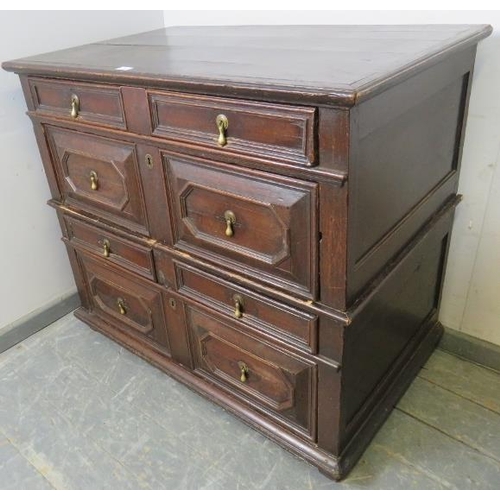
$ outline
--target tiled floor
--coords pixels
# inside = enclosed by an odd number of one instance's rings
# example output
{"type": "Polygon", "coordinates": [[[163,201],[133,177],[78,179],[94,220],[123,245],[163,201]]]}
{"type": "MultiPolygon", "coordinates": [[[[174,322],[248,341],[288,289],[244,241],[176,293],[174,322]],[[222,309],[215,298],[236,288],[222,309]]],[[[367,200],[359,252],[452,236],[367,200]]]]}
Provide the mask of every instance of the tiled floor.
{"type": "Polygon", "coordinates": [[[69,315],[0,356],[0,489],[7,489],[145,489],[358,489],[430,489],[451,488],[500,489],[500,374],[464,361],[440,351],[436,351],[348,478],[341,483],[333,483],[307,463],[296,458],[243,424],[239,420],[200,397],[103,336],[91,330],[69,315]]]}

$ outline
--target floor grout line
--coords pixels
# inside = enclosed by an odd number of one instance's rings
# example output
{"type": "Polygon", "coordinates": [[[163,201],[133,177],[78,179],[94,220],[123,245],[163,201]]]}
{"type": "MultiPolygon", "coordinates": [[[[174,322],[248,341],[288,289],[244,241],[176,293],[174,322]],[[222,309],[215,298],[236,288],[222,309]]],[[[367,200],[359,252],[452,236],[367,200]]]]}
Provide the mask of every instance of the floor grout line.
{"type": "Polygon", "coordinates": [[[450,434],[444,430],[422,419],[416,415],[414,415],[403,409],[397,407],[396,410],[421,423],[426,426],[435,430],[461,444],[477,452],[486,457],[495,461],[500,465],[500,459],[485,452],[485,451],[475,447],[468,443],[462,440],[457,437],[450,434]]]}
{"type": "Polygon", "coordinates": [[[488,372],[492,373],[497,376],[499,376],[498,377],[500,381],[500,371],[496,370],[495,369],[466,358],[461,356],[458,354],[454,352],[449,351],[440,347],[436,348],[436,350],[440,352],[448,355],[458,359],[461,361],[465,362],[488,371],[488,372]]]}
{"type": "Polygon", "coordinates": [[[430,471],[410,461],[405,457],[399,453],[393,451],[382,445],[375,442],[370,445],[380,449],[381,449],[390,456],[395,459],[402,463],[410,468],[415,470],[429,478],[448,489],[457,489],[457,487],[447,481],[443,478],[441,478],[435,475],[430,471]]]}
{"type": "MultiPolygon", "coordinates": [[[[136,474],[121,462],[118,457],[116,457],[109,452],[104,448],[95,440],[91,437],[84,434],[82,429],[78,428],[70,418],[60,411],[60,409],[55,406],[53,402],[47,399],[43,398],[42,400],[42,404],[46,404],[57,416],[64,420],[73,431],[76,434],[80,435],[95,445],[101,450],[107,454],[112,460],[116,462],[136,478],[138,483],[143,483],[143,481],[138,478],[136,474]]],[[[36,469],[42,474],[44,474],[38,468],[36,469]]],[[[24,455],[22,456],[29,461],[29,459],[24,455]]],[[[36,468],[36,465],[31,462],[30,463],[36,468]]],[[[21,452],[21,448],[17,447],[16,448],[21,452]]],[[[7,437],[10,443],[12,441],[7,437]]],[[[89,466],[92,463],[87,462],[89,466]]],[[[36,453],[36,449],[32,451],[36,453]]],[[[15,444],[12,442],[13,446],[15,444]]]]}
{"type": "Polygon", "coordinates": [[[498,411],[486,406],[478,401],[474,400],[447,387],[441,384],[422,375],[422,371],[418,374],[418,378],[422,379],[455,395],[469,402],[473,403],[478,406],[491,412],[500,417],[500,411],[498,411]]]}
{"type": "Polygon", "coordinates": [[[382,445],[376,444],[376,446],[383,450],[390,456],[398,460],[410,468],[415,470],[434,481],[445,488],[450,490],[455,489],[459,488],[445,479],[434,474],[429,470],[423,467],[408,460],[403,454],[391,452],[391,450],[382,445]]]}
{"type": "MultiPolygon", "coordinates": [[[[56,491],[62,489],[57,485],[48,477],[46,475],[43,470],[42,470],[34,463],[23,453],[23,449],[17,444],[17,442],[10,437],[0,428],[0,432],[5,438],[17,451],[19,455],[39,473],[56,491]]],[[[4,489],[1,486],[0,489],[4,489]]]]}

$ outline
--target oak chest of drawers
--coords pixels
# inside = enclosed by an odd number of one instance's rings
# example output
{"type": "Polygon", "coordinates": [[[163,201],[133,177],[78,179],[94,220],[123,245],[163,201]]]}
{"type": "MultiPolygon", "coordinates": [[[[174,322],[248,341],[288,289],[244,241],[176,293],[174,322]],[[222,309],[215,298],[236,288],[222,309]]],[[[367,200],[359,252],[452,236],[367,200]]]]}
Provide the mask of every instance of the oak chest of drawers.
{"type": "Polygon", "coordinates": [[[225,408],[337,480],[348,472],[433,349],[442,331],[437,315],[454,209],[458,201],[457,184],[476,46],[492,29],[487,26],[451,26],[171,28],[4,63],[2,67],[19,74],[52,194],[50,203],[56,210],[82,302],[76,316],[225,408]]]}

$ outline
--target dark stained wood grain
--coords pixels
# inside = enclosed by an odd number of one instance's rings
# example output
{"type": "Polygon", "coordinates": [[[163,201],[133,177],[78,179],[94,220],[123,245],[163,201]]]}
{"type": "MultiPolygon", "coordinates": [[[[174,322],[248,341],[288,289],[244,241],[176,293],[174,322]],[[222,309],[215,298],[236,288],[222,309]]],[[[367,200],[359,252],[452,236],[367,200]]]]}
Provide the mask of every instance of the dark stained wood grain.
{"type": "Polygon", "coordinates": [[[252,405],[258,405],[285,419],[285,425],[290,421],[294,427],[298,426],[297,432],[315,439],[316,391],[317,378],[316,367],[305,360],[251,339],[237,330],[215,318],[205,314],[190,306],[187,310],[187,318],[192,345],[195,371],[217,383],[229,388],[249,399],[252,405]],[[245,367],[244,381],[241,380],[241,362],[245,367]]]}
{"type": "Polygon", "coordinates": [[[226,313],[228,317],[235,317],[235,303],[236,297],[241,304],[238,309],[241,314],[239,322],[262,330],[264,334],[283,339],[284,344],[293,344],[312,353],[317,353],[317,316],[292,308],[242,287],[224,281],[179,261],[174,261],[175,271],[177,279],[177,288],[179,293],[206,304],[222,312],[226,313]]]}
{"type": "Polygon", "coordinates": [[[457,193],[460,154],[475,54],[475,48],[470,48],[452,56],[440,65],[434,66],[397,86],[354,108],[351,114],[351,139],[352,143],[349,174],[349,220],[366,222],[353,223],[349,236],[347,305],[351,304],[366,286],[395,255],[403,249],[425,223],[457,193]]]}
{"type": "Polygon", "coordinates": [[[78,134],[59,128],[46,126],[44,130],[47,137],[63,199],[70,205],[102,216],[120,224],[131,227],[137,232],[148,234],[147,222],[142,191],[138,175],[138,163],[135,146],[133,143],[119,142],[88,134],[78,134]],[[94,187],[91,177],[94,173],[95,178],[94,187]]]}
{"type": "Polygon", "coordinates": [[[117,325],[122,330],[130,335],[138,336],[166,353],[170,353],[169,340],[167,331],[161,290],[142,278],[123,272],[117,273],[114,266],[96,259],[85,252],[79,251],[77,255],[82,267],[91,302],[90,311],[107,321],[117,325]]]}
{"type": "Polygon", "coordinates": [[[316,294],[317,244],[318,240],[316,221],[316,185],[276,176],[259,174],[227,165],[201,161],[187,156],[163,154],[168,187],[175,247],[188,252],[217,260],[221,265],[272,282],[277,286],[284,287],[308,298],[314,298],[316,294]],[[232,236],[228,236],[225,215],[228,210],[234,214],[235,220],[231,225],[232,236]],[[256,276],[255,269],[260,271],[256,276]]]}
{"type": "Polygon", "coordinates": [[[69,82],[62,82],[55,80],[47,80],[36,78],[29,78],[29,84],[35,110],[41,113],[51,114],[73,120],[111,126],[122,129],[126,128],[123,106],[119,88],[111,86],[78,84],[69,82]],[[71,99],[74,94],[78,97],[79,103],[76,118],[71,117],[72,106],[71,99]]]}
{"type": "MultiPolygon", "coordinates": [[[[268,297],[276,300],[283,304],[321,316],[325,316],[332,319],[338,325],[350,324],[350,318],[347,311],[342,311],[326,306],[320,302],[304,299],[283,291],[268,283],[257,281],[241,273],[237,273],[222,267],[216,263],[212,263],[183,251],[181,251],[158,242],[154,246],[155,263],[163,273],[168,287],[175,287],[176,280],[175,273],[175,268],[171,259],[182,262],[195,267],[223,280],[228,281],[255,291],[268,297]]],[[[338,359],[334,355],[332,359],[338,359]]]]}
{"type": "Polygon", "coordinates": [[[147,94],[144,88],[130,87],[122,86],[120,90],[122,97],[127,127],[128,131],[138,134],[147,135],[151,134],[152,129],[151,118],[150,114],[146,112],[147,108],[147,94]]]}
{"type": "Polygon", "coordinates": [[[491,26],[446,25],[416,26],[262,26],[165,28],[148,33],[78,47],[4,63],[3,68],[11,71],[143,85],[153,85],[216,94],[226,93],[229,85],[234,96],[263,96],[280,100],[351,105],[378,93],[426,67],[442,60],[450,54],[472,45],[491,33],[491,26]]]}
{"type": "Polygon", "coordinates": [[[150,92],[149,97],[151,114],[153,121],[153,135],[174,140],[206,145],[229,154],[233,152],[251,156],[264,157],[301,165],[312,166],[316,163],[316,124],[314,108],[273,105],[231,99],[209,98],[185,94],[150,92]],[[223,147],[217,143],[219,135],[216,119],[221,113],[228,119],[228,127],[225,133],[227,142],[223,147]]]}
{"type": "Polygon", "coordinates": [[[98,227],[94,224],[89,224],[65,214],[64,218],[68,239],[77,247],[83,248],[104,260],[108,260],[128,269],[148,279],[155,280],[155,271],[151,247],[146,247],[119,236],[114,233],[98,227]]]}
{"type": "MultiPolygon", "coordinates": [[[[176,153],[193,155],[197,157],[216,161],[229,162],[238,165],[267,172],[276,173],[314,182],[324,182],[339,186],[344,184],[347,179],[347,165],[340,169],[335,159],[330,162],[331,155],[321,155],[322,160],[316,167],[312,168],[291,163],[284,160],[272,159],[257,156],[251,157],[247,155],[236,153],[229,154],[221,148],[210,148],[206,146],[144,135],[86,124],[81,121],[68,120],[28,111],[28,113],[34,124],[50,125],[76,131],[96,134],[119,140],[131,141],[159,148],[163,150],[176,153]]],[[[343,111],[328,109],[328,114],[334,115],[332,122],[348,119],[349,113],[345,110],[343,111]]],[[[337,146],[330,151],[335,155],[337,146]]]]}

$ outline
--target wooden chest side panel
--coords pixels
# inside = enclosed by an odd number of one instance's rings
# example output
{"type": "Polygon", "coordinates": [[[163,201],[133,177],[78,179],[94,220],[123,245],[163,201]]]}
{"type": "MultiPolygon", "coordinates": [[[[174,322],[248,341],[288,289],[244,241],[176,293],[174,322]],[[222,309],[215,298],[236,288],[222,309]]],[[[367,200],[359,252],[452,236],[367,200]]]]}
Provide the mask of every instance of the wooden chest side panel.
{"type": "Polygon", "coordinates": [[[372,407],[377,404],[378,394],[383,394],[397,373],[397,367],[406,348],[424,328],[425,324],[433,317],[435,323],[447,253],[448,243],[454,209],[452,204],[435,221],[424,235],[407,252],[405,256],[392,270],[386,279],[374,290],[373,294],[353,316],[353,322],[345,329],[343,364],[342,423],[344,439],[354,433],[358,425],[362,424],[372,407]]]}
{"type": "Polygon", "coordinates": [[[352,155],[349,176],[350,183],[348,304],[351,304],[363,287],[405,246],[432,215],[457,191],[460,156],[474,55],[474,51],[469,50],[427,71],[373,99],[360,105],[353,114],[352,129],[352,155]]]}

